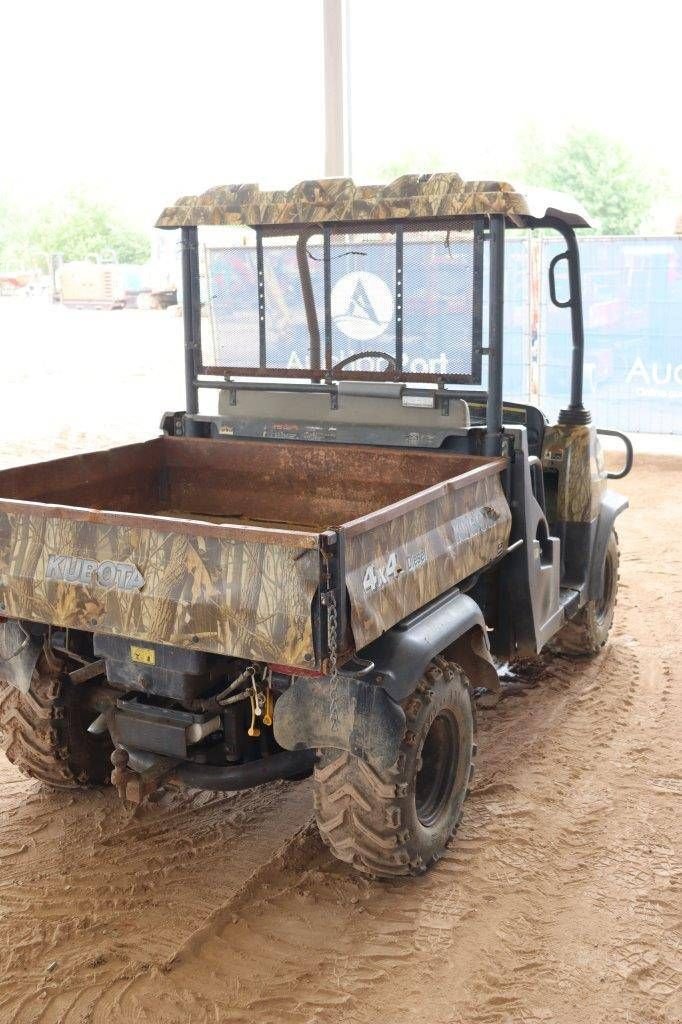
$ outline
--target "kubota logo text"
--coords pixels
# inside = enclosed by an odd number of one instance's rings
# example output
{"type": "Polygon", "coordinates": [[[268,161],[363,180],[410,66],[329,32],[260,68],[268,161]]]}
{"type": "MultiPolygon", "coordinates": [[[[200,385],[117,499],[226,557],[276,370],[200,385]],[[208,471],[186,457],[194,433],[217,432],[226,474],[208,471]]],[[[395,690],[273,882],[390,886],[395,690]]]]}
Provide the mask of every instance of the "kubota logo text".
{"type": "Polygon", "coordinates": [[[140,589],[144,585],[145,579],[134,564],[108,560],[99,562],[93,559],[76,556],[52,554],[48,558],[45,577],[49,580],[55,580],[87,586],[97,585],[107,589],[114,588],[128,591],[140,589]]]}

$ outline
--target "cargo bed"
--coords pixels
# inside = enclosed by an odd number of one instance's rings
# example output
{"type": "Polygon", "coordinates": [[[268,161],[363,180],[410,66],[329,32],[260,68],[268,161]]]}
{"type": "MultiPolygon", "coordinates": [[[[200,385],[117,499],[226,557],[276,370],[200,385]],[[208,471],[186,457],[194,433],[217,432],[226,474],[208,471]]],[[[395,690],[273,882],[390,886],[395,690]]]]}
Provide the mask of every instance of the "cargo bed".
{"type": "Polygon", "coordinates": [[[331,587],[337,592],[343,623],[348,606],[348,628],[339,645],[346,650],[360,649],[396,622],[498,557],[507,547],[511,516],[499,479],[505,460],[445,452],[363,446],[245,440],[205,440],[164,436],[147,442],[0,471],[0,614],[61,626],[192,648],[308,669],[323,667],[327,647],[319,595],[331,587]]]}

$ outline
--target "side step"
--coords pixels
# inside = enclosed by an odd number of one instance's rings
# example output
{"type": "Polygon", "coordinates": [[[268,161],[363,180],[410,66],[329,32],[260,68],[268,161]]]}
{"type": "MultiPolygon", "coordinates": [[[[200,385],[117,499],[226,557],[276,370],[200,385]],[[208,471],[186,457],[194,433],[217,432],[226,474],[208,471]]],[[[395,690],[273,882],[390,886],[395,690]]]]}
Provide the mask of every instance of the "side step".
{"type": "Polygon", "coordinates": [[[580,597],[580,591],[573,588],[565,587],[560,587],[559,602],[560,606],[563,611],[566,618],[571,618],[576,614],[579,609],[580,597]]]}

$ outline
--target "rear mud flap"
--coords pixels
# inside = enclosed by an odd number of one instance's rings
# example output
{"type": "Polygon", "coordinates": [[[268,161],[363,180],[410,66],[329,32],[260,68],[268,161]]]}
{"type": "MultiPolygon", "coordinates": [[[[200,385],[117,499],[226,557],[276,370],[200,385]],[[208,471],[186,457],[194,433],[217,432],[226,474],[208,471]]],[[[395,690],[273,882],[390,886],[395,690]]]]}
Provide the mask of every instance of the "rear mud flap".
{"type": "Polygon", "coordinates": [[[28,693],[33,674],[42,650],[42,643],[30,634],[21,623],[15,620],[8,620],[0,625],[0,680],[10,684],[23,693],[28,693]]]}
{"type": "Polygon", "coordinates": [[[340,674],[334,682],[326,677],[318,678],[298,677],[276,702],[274,713],[274,732],[277,742],[287,750],[326,748],[346,750],[381,769],[389,767],[396,761],[405,729],[405,715],[403,709],[393,701],[382,687],[340,674]]]}

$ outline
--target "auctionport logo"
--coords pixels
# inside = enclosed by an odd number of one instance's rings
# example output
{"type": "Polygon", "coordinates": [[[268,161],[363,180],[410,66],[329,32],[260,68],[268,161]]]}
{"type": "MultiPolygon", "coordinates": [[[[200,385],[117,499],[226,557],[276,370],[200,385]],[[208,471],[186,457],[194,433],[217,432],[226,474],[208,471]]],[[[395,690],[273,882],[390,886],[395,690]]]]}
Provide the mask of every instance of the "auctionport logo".
{"type": "Polygon", "coordinates": [[[394,310],[393,297],[389,288],[382,278],[375,274],[365,271],[354,271],[343,276],[332,289],[331,298],[332,317],[336,327],[349,338],[360,341],[372,340],[382,335],[393,318],[394,310]]]}

